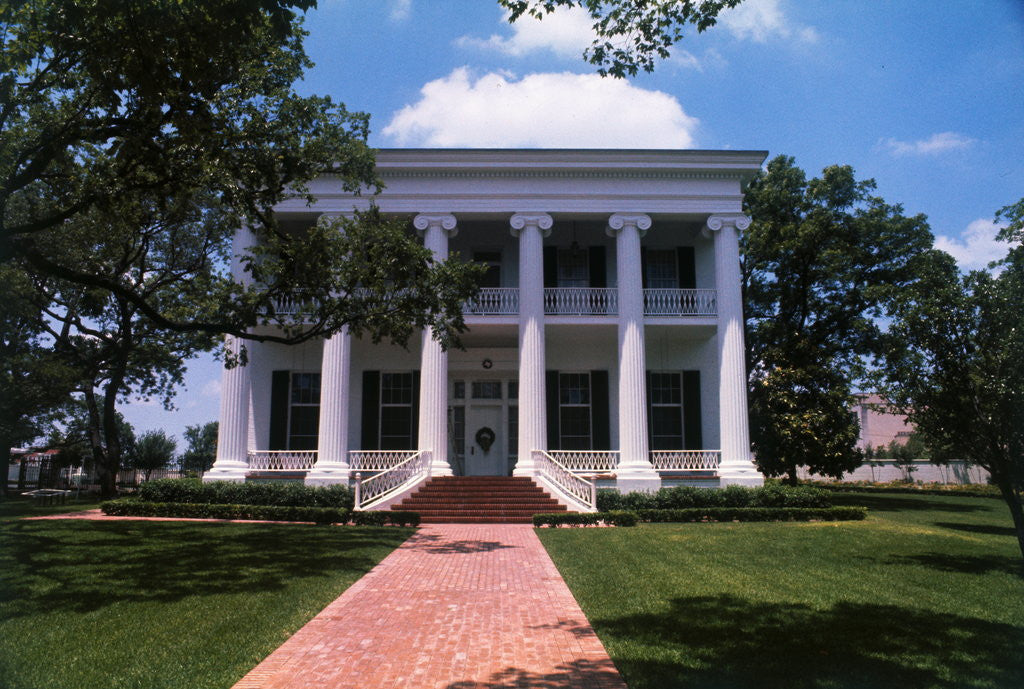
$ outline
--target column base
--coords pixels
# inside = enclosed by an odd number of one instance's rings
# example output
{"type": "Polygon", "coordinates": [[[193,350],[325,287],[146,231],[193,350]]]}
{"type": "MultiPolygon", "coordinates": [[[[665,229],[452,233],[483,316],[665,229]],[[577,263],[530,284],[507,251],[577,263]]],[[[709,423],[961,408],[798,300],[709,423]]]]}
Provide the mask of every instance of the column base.
{"type": "Polygon", "coordinates": [[[754,487],[758,487],[764,485],[764,476],[758,471],[752,462],[736,462],[720,467],[718,472],[720,488],[730,485],[737,485],[754,487]]]}
{"type": "Polygon", "coordinates": [[[330,465],[322,467],[318,465],[307,473],[304,482],[305,485],[314,486],[324,486],[340,484],[348,485],[350,481],[350,468],[346,465],[330,465]]]}
{"type": "Polygon", "coordinates": [[[248,467],[247,463],[232,461],[216,461],[212,468],[202,476],[202,482],[223,481],[245,483],[248,467]]]}
{"type": "Polygon", "coordinates": [[[429,474],[431,477],[438,476],[453,476],[453,471],[448,461],[432,458],[431,460],[429,474]]]}
{"type": "Polygon", "coordinates": [[[616,473],[616,488],[620,493],[637,492],[657,492],[661,487],[661,479],[658,473],[650,467],[630,467],[624,468],[620,466],[616,473]]]}

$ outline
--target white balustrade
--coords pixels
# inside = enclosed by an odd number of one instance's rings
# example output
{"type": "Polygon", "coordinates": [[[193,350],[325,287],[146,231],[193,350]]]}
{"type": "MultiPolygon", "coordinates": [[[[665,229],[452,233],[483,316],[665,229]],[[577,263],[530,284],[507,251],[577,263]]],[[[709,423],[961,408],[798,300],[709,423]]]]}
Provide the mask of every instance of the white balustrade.
{"type": "Polygon", "coordinates": [[[354,499],[354,509],[359,510],[367,510],[410,488],[430,475],[431,452],[427,451],[414,452],[403,461],[388,468],[364,480],[359,472],[355,474],[354,499]]]}
{"type": "Polygon", "coordinates": [[[683,316],[687,315],[714,316],[717,312],[717,290],[713,289],[644,289],[644,316],[683,316]]]}
{"type": "Polygon", "coordinates": [[[393,468],[419,452],[414,450],[409,451],[375,450],[348,451],[350,470],[371,471],[383,471],[393,468]]]}
{"type": "Polygon", "coordinates": [[[548,315],[615,315],[618,311],[617,289],[613,288],[544,288],[544,312],[548,315]]]}
{"type": "Polygon", "coordinates": [[[548,454],[558,462],[572,472],[589,472],[614,471],[619,461],[619,451],[565,451],[549,450],[548,454]]]}
{"type": "Polygon", "coordinates": [[[464,310],[465,314],[480,315],[517,315],[519,311],[519,288],[482,288],[474,299],[466,303],[464,310]]]}
{"type": "Polygon", "coordinates": [[[656,471],[717,470],[721,460],[721,452],[717,450],[658,450],[649,453],[651,463],[656,471]]]}
{"type": "Polygon", "coordinates": [[[535,467],[536,476],[544,480],[548,485],[562,496],[576,510],[586,512],[596,512],[596,485],[594,481],[586,479],[572,471],[547,452],[535,449],[532,454],[535,467]]]}
{"type": "Polygon", "coordinates": [[[318,454],[316,450],[303,451],[291,450],[276,450],[272,451],[248,451],[248,469],[252,471],[304,471],[312,469],[316,463],[318,454]]]}

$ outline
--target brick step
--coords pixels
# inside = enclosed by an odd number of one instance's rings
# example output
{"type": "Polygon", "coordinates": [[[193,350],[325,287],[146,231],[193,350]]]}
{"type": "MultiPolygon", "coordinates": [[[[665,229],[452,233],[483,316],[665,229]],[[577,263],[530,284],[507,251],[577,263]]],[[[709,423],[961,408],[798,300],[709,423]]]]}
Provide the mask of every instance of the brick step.
{"type": "Polygon", "coordinates": [[[459,524],[492,524],[496,523],[515,524],[532,524],[532,517],[507,517],[505,518],[483,517],[450,516],[448,517],[423,517],[421,523],[436,524],[445,523],[450,524],[454,523],[459,524]]]}
{"type": "Polygon", "coordinates": [[[406,497],[399,503],[392,505],[392,510],[406,510],[419,512],[423,523],[532,523],[533,514],[566,511],[566,507],[560,504],[528,477],[434,477],[419,487],[413,494],[406,497]]]}
{"type": "Polygon", "coordinates": [[[403,510],[432,509],[485,509],[499,506],[503,508],[556,510],[562,507],[558,502],[551,501],[506,502],[480,501],[471,502],[467,501],[420,501],[403,501],[398,508],[403,510]]]}
{"type": "Polygon", "coordinates": [[[454,492],[426,491],[417,493],[417,497],[423,497],[429,499],[442,499],[446,500],[469,499],[482,499],[495,501],[504,500],[525,500],[529,499],[550,500],[551,496],[545,493],[535,492],[512,493],[504,492],[478,492],[464,491],[454,492]]]}
{"type": "Polygon", "coordinates": [[[531,519],[534,515],[539,513],[531,511],[527,512],[480,511],[439,511],[428,513],[421,513],[421,519],[432,518],[444,519],[460,517],[485,518],[498,520],[509,518],[514,518],[531,519]]]}

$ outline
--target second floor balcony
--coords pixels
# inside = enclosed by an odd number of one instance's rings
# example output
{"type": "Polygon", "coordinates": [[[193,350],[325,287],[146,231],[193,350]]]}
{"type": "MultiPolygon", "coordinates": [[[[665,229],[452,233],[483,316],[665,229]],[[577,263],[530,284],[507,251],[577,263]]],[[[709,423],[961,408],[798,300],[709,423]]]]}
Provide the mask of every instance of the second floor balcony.
{"type": "MultiPolygon", "coordinates": [[[[565,287],[565,288],[544,288],[544,311],[546,315],[613,316],[618,314],[617,288],[599,288],[565,287]]],[[[644,315],[652,317],[717,316],[716,289],[644,289],[644,315]]],[[[476,299],[466,305],[465,314],[478,316],[511,316],[519,314],[519,289],[510,287],[482,288],[476,299]]]]}

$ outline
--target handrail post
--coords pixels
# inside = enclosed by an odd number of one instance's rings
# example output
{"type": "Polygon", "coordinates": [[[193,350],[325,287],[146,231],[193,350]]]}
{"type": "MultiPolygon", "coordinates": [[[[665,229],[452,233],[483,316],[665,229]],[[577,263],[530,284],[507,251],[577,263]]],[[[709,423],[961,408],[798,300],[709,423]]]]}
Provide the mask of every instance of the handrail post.
{"type": "Polygon", "coordinates": [[[591,480],[590,489],[590,507],[596,511],[596,483],[597,477],[593,473],[587,477],[591,480]]]}
{"type": "Polygon", "coordinates": [[[356,472],[354,477],[355,481],[354,488],[354,510],[358,510],[361,506],[361,485],[362,479],[361,472],[356,472]]]}

